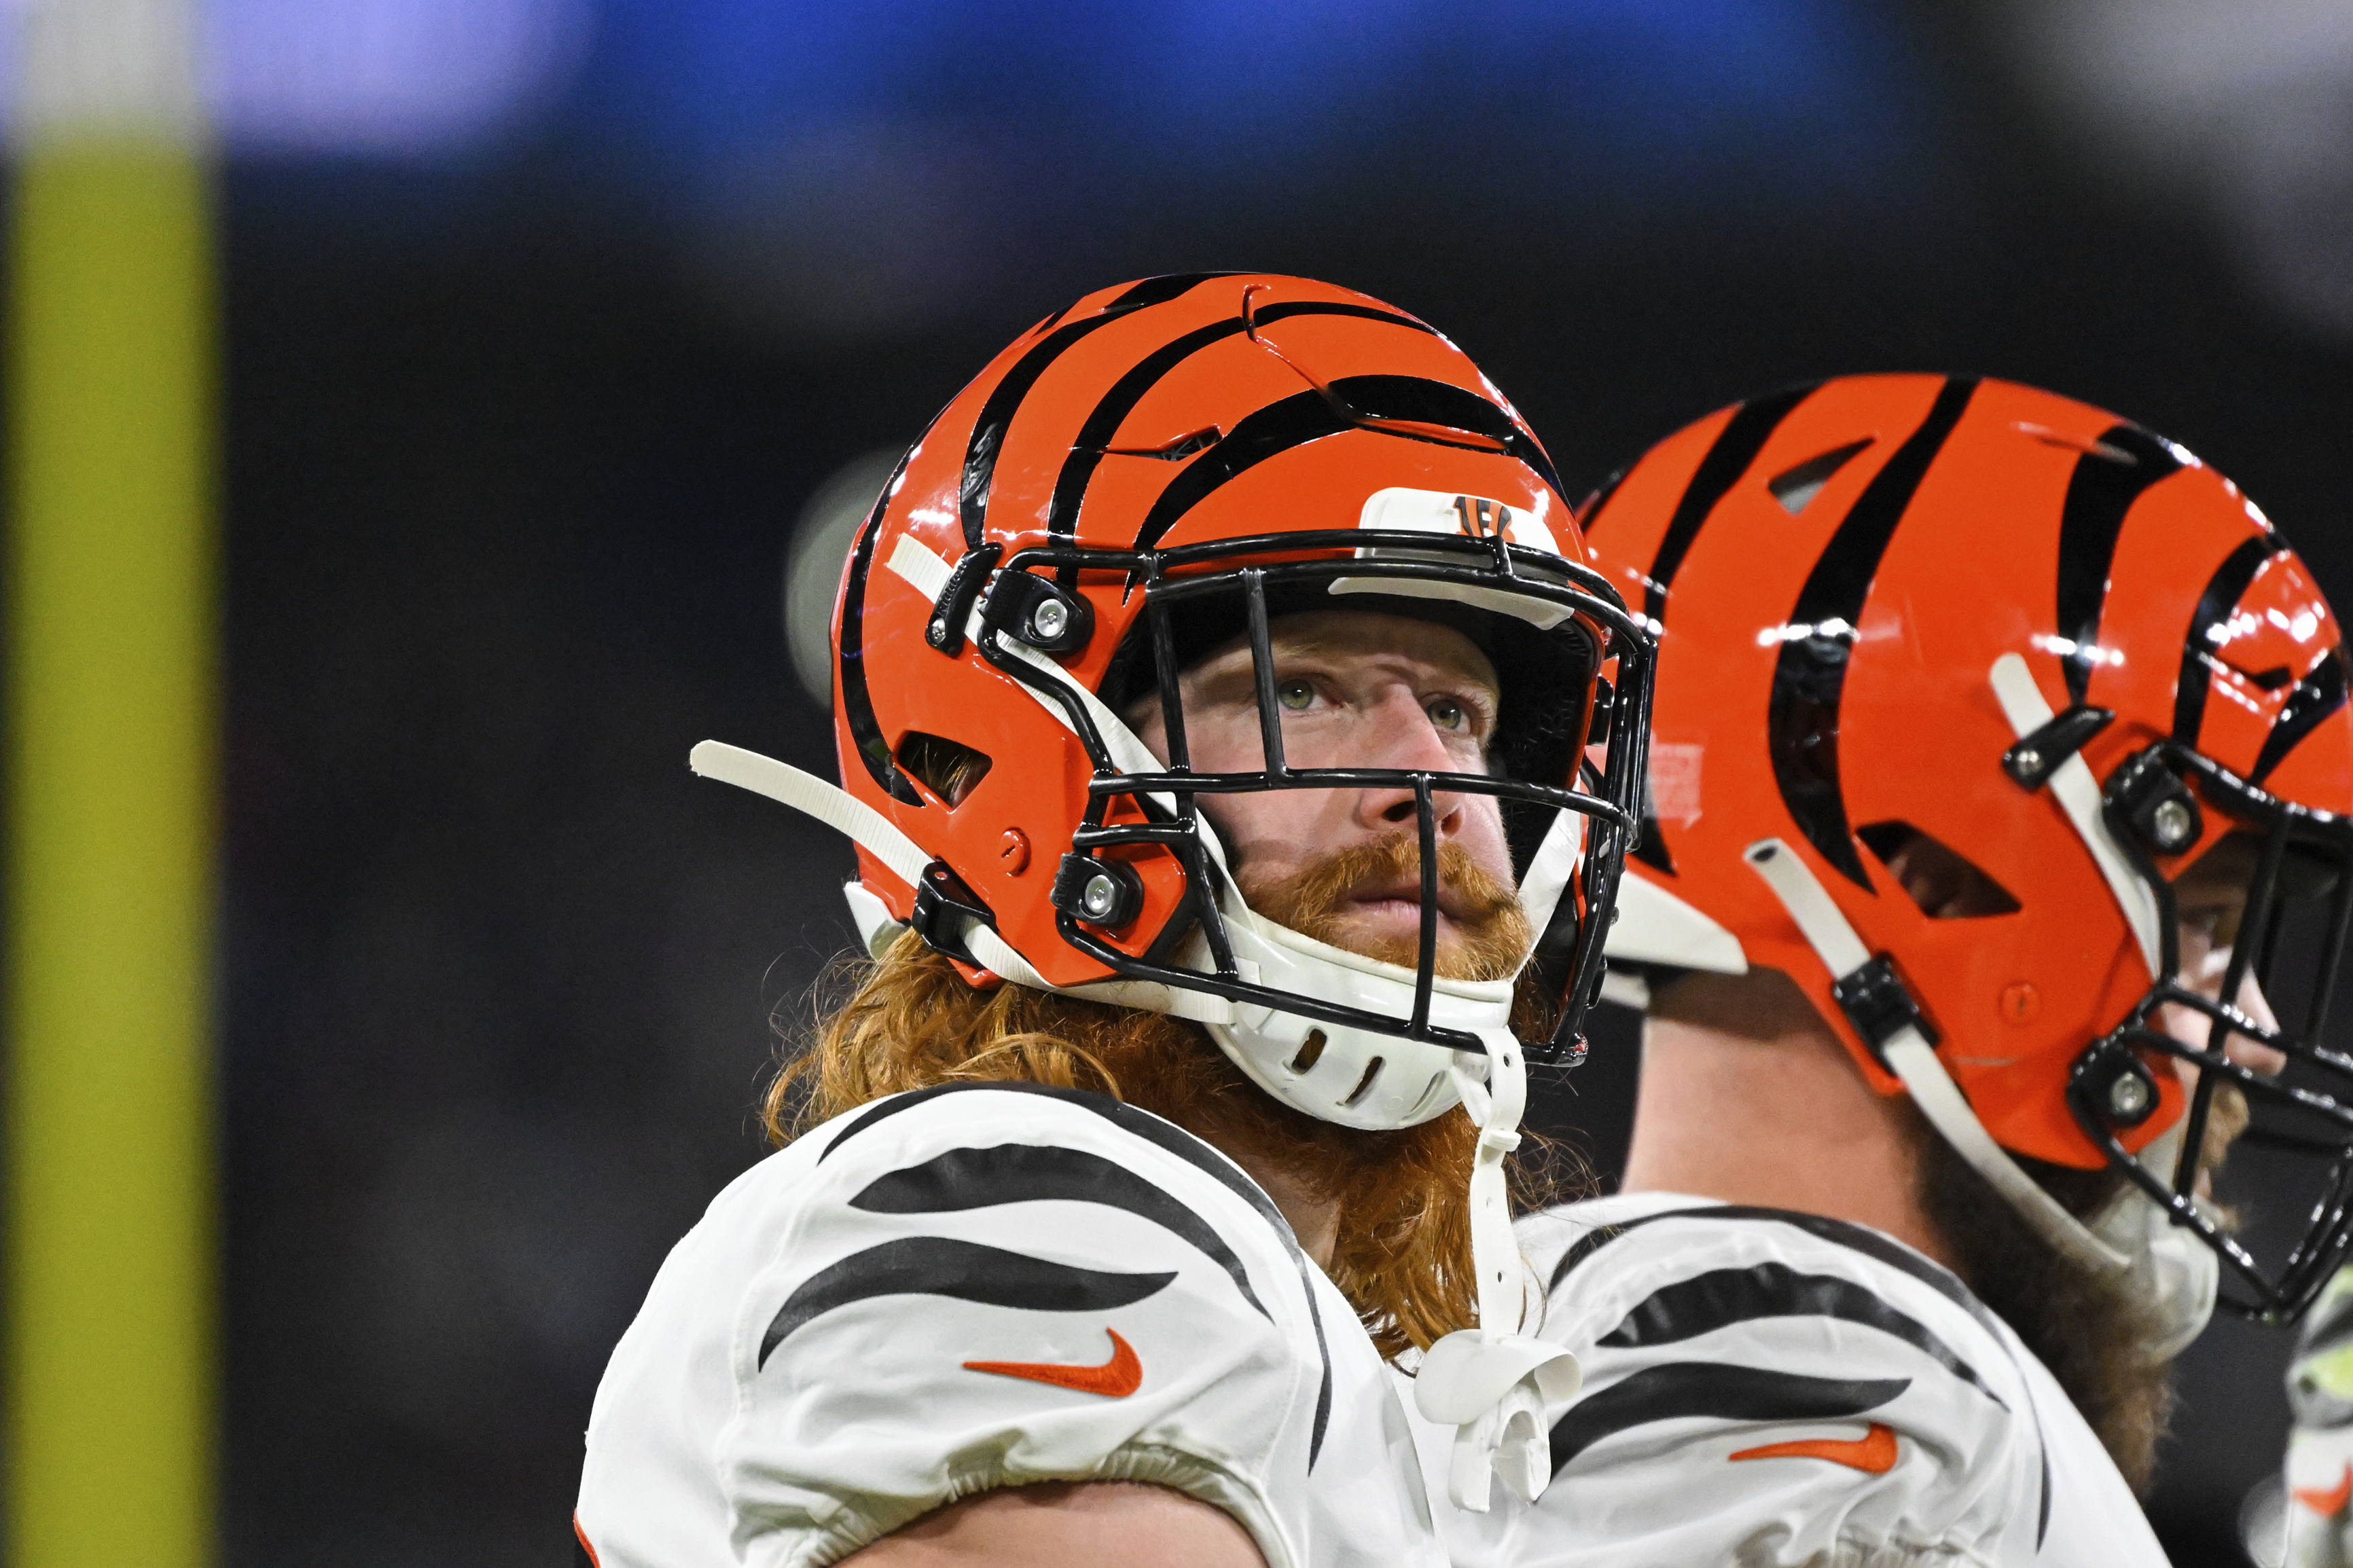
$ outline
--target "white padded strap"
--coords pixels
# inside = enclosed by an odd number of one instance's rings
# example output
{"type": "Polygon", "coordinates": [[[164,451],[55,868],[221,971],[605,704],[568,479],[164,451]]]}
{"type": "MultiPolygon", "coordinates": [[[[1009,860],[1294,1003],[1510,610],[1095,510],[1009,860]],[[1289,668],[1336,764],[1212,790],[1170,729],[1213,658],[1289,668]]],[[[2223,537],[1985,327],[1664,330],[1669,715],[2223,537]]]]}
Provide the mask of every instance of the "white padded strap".
{"type": "MultiPolygon", "coordinates": [[[[1937,1132],[2048,1244],[2089,1268],[2105,1271],[2128,1268],[2130,1257],[2108,1245],[2057,1202],[1992,1139],[1932,1048],[1915,1027],[1905,1025],[1881,1047],[1881,1057],[1937,1132]]],[[[1869,963],[1871,955],[1843,914],[1801,857],[1781,839],[1766,838],[1749,846],[1743,857],[1781,903],[1833,977],[1842,980],[1869,963]]]]}
{"type": "Polygon", "coordinates": [[[871,853],[911,888],[918,886],[922,869],[932,858],[899,828],[872,808],[825,780],[766,756],[710,739],[694,745],[689,758],[692,772],[759,794],[806,814],[840,832],[871,853]]]}
{"type": "MultiPolygon", "coordinates": [[[[880,860],[912,888],[918,886],[922,870],[932,858],[887,818],[837,786],[789,764],[722,742],[704,740],[690,752],[690,763],[695,773],[750,790],[802,812],[844,834],[880,860]]],[[[1222,997],[1149,983],[1107,982],[1075,987],[1054,986],[994,930],[974,921],[961,935],[974,959],[988,971],[1024,986],[1205,1022],[1231,1023],[1232,1006],[1222,997]]]]}
{"type": "Polygon", "coordinates": [[[1489,1510],[1492,1478],[1501,1476],[1514,1494],[1531,1503],[1547,1488],[1552,1472],[1545,1405],[1575,1396],[1582,1382],[1577,1357],[1560,1346],[1519,1334],[1528,1299],[1525,1268],[1511,1228],[1505,1164],[1521,1140],[1517,1130],[1525,1102],[1525,1070],[1517,1042],[1505,1030],[1482,1032],[1488,1052],[1483,1058],[1458,1052],[1451,1069],[1465,1110],[1481,1128],[1470,1183],[1472,1253],[1478,1294],[1479,1327],[1443,1335],[1425,1355],[1416,1375],[1415,1400],[1427,1419],[1456,1428],[1448,1469],[1448,1493],[1456,1507],[1473,1513],[1489,1510]]]}
{"type": "MultiPolygon", "coordinates": [[[[2046,784],[2089,851],[2117,901],[2141,949],[2152,981],[2158,976],[2161,951],[2158,908],[2154,894],[2113,838],[2103,815],[2101,790],[2087,763],[2076,753],[2051,772],[2046,784]]],[[[2051,721],[2054,715],[2022,657],[2013,651],[2003,655],[1993,664],[1989,678],[1999,702],[2020,740],[2051,721]]]]}
{"type": "Polygon", "coordinates": [[[902,534],[896,542],[886,564],[887,568],[908,583],[927,599],[936,602],[945,588],[953,570],[945,560],[910,535],[902,534]]]}

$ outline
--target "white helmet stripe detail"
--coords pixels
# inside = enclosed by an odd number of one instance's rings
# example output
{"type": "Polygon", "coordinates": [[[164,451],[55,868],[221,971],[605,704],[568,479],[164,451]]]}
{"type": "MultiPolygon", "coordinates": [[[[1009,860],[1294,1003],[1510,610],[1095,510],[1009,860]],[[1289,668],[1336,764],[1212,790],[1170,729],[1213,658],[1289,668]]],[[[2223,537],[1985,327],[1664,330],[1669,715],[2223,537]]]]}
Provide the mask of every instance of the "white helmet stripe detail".
{"type": "MultiPolygon", "coordinates": [[[[2049,775],[2048,787],[2088,849],[2116,900],[2140,947],[2152,982],[2158,976],[2161,947],[2157,900],[2110,834],[2103,815],[2101,791],[2087,764],[2078,753],[2068,758],[2049,775]]],[[[2012,651],[1997,658],[1989,674],[1994,691],[2013,730],[2021,740],[2054,717],[2021,656],[2012,651]]]]}
{"type": "MultiPolygon", "coordinates": [[[[1906,1024],[1881,1047],[1882,1058],[1938,1133],[2052,1247],[2086,1268],[2100,1271],[2124,1269],[2132,1264],[2132,1257],[2108,1245],[2045,1192],[1990,1136],[1918,1029],[1906,1024]]],[[[1872,957],[1841,911],[1799,854],[1779,838],[1766,838],[1749,846],[1742,857],[1774,893],[1834,978],[1843,980],[1867,964],[1872,957]]]]}

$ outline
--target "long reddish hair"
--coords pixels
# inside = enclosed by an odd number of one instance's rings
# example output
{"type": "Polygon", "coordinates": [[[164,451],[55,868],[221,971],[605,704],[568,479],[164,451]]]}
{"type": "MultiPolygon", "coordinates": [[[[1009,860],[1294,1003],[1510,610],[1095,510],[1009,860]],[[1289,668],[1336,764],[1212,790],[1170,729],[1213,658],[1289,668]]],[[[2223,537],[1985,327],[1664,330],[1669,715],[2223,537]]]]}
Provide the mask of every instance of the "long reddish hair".
{"type": "MultiPolygon", "coordinates": [[[[1338,1205],[1337,1238],[1328,1274],[1357,1311],[1380,1352],[1390,1359],[1476,1321],[1466,1185],[1477,1130],[1459,1109],[1412,1129],[1371,1133],[1320,1121],[1283,1105],[1255,1086],[1194,1024],[1008,984],[977,991],[919,939],[904,933],[879,963],[850,960],[836,966],[828,990],[848,998],[822,1010],[805,1046],[789,1055],[765,1095],[764,1125],[779,1145],[834,1117],[883,1096],[949,1082],[1024,1081],[1100,1092],[1163,1116],[1243,1161],[1279,1168],[1338,1205]]],[[[1517,1174],[1522,1201],[1540,1201],[1567,1184],[1570,1161],[1548,1142],[1517,1174]]]]}

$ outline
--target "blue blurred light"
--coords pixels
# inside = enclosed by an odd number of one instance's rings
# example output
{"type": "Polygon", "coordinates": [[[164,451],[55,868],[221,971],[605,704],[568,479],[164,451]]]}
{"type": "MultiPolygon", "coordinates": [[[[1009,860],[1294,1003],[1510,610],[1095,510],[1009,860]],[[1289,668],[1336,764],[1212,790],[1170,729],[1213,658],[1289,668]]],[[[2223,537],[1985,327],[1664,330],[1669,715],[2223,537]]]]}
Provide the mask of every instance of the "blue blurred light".
{"type": "Polygon", "coordinates": [[[575,123],[692,161],[796,140],[843,122],[1013,127],[1123,160],[1198,158],[1225,173],[1310,151],[1504,158],[1575,143],[1648,162],[1748,161],[1763,142],[1873,164],[1903,122],[1908,60],[1883,18],[1850,0],[1513,0],[1477,8],[1433,0],[1290,0],[1278,6],[1237,0],[1189,0],[1147,7],[1057,0],[886,0],[858,5],[750,0],[604,0],[597,46],[569,105],[575,123]]]}
{"type": "Polygon", "coordinates": [[[594,20],[594,0],[206,0],[200,10],[206,92],[216,125],[233,154],[432,157],[493,142],[522,126],[556,99],[584,56],[594,20]]]}

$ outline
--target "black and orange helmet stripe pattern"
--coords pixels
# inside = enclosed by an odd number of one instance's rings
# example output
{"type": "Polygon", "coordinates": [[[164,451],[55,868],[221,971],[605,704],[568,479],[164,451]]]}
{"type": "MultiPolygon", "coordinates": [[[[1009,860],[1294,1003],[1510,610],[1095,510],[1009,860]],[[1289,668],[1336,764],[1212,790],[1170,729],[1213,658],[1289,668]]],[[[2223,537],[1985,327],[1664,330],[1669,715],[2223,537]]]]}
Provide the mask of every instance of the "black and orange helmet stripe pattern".
{"type": "Polygon", "coordinates": [[[2118,423],[2102,434],[2093,449],[2078,458],[2065,492],[2059,529],[2056,628],[2074,645],[2063,658],[2063,674],[2073,703],[2085,702],[2115,555],[2127,513],[2142,494],[2183,466],[2170,444],[2135,426],[2118,423]]]}
{"type": "Polygon", "coordinates": [[[1702,527],[1731,489],[1747,473],[1775,429],[1815,388],[1806,384],[1751,400],[1740,405],[1720,432],[1685,489],[1653,557],[1645,589],[1645,615],[1656,626],[1663,622],[1670,585],[1702,527]]]}
{"type": "MultiPolygon", "coordinates": [[[[1661,442],[1586,511],[1597,564],[1662,626],[1653,731],[1658,790],[1633,874],[1734,934],[1746,963],[1791,973],[1834,1025],[1841,1014],[1820,960],[1742,857],[1759,839],[1780,837],[1800,850],[1870,950],[1889,952],[1938,1029],[1976,1052],[1949,1064],[1972,1104],[2004,1148],[2077,1167],[2105,1160],[2065,1100],[2066,1074],[2078,1055],[2146,1000],[2152,957],[2128,908],[2056,795],[2004,773],[2029,706],[1998,667],[2020,660],[2052,710],[2094,704],[2112,715],[2071,753],[2117,791],[2144,778],[2125,764],[2154,756],[2196,795],[2195,835],[2152,856],[2147,875],[2163,886],[2225,836],[2292,823],[2298,854],[2328,865],[2353,814],[2353,665],[2310,572],[2237,489],[2176,444],[2104,410],[1995,378],[1850,376],[1717,412],[1661,442]],[[1881,847],[1924,837],[1953,851],[2005,896],[1978,911],[1928,907],[1891,884],[1881,847]]],[[[1656,964],[1720,956],[1661,919],[1625,950],[1656,964]]],[[[2118,843],[2151,842],[2137,808],[2107,800],[2118,843]]],[[[2177,1096],[2135,1135],[2144,1142],[2180,1110],[2177,1096]]],[[[1893,1089],[1865,1047],[1849,1040],[1862,1071],[1893,1089]]]]}
{"type": "Polygon", "coordinates": [[[2185,631],[2181,667],[2176,690],[2171,735],[2176,742],[2195,751],[2200,737],[2212,676],[2208,651],[2215,629],[2228,620],[2263,564],[2288,548],[2279,536],[2268,533],[2245,540],[2233,548],[2206,584],[2185,631]]]}
{"type": "MultiPolygon", "coordinates": [[[[1059,474],[1049,510],[1049,531],[1063,540],[1074,536],[1077,517],[1090,482],[1122,424],[1149,392],[1187,359],[1212,344],[1265,324],[1301,315],[1348,316],[1379,321],[1427,333],[1433,330],[1409,316],[1367,306],[1325,301],[1286,301],[1268,306],[1247,317],[1236,315],[1188,331],[1142,358],[1108,390],[1088,416],[1059,474]]],[[[1229,432],[1194,432],[1208,443],[1222,441],[1229,432]]]]}
{"type": "Polygon", "coordinates": [[[996,466],[1008,428],[1027,396],[1050,366],[1079,341],[1134,310],[1177,299],[1204,281],[1232,273],[1205,272],[1166,275],[1136,283],[1095,314],[1070,321],[1053,330],[1018,360],[990,393],[976,419],[968,440],[959,499],[961,519],[967,548],[978,548],[985,537],[987,511],[996,466]]]}
{"type": "Polygon", "coordinates": [[[1767,726],[1774,775],[1793,822],[1831,865],[1866,891],[1873,886],[1860,858],[1846,810],[1835,742],[1851,645],[1881,561],[1926,474],[1967,409],[1978,384],[1974,378],[1948,378],[1919,428],[1887,460],[1850,510],[1810,572],[1787,622],[1772,684],[1767,726]]]}

